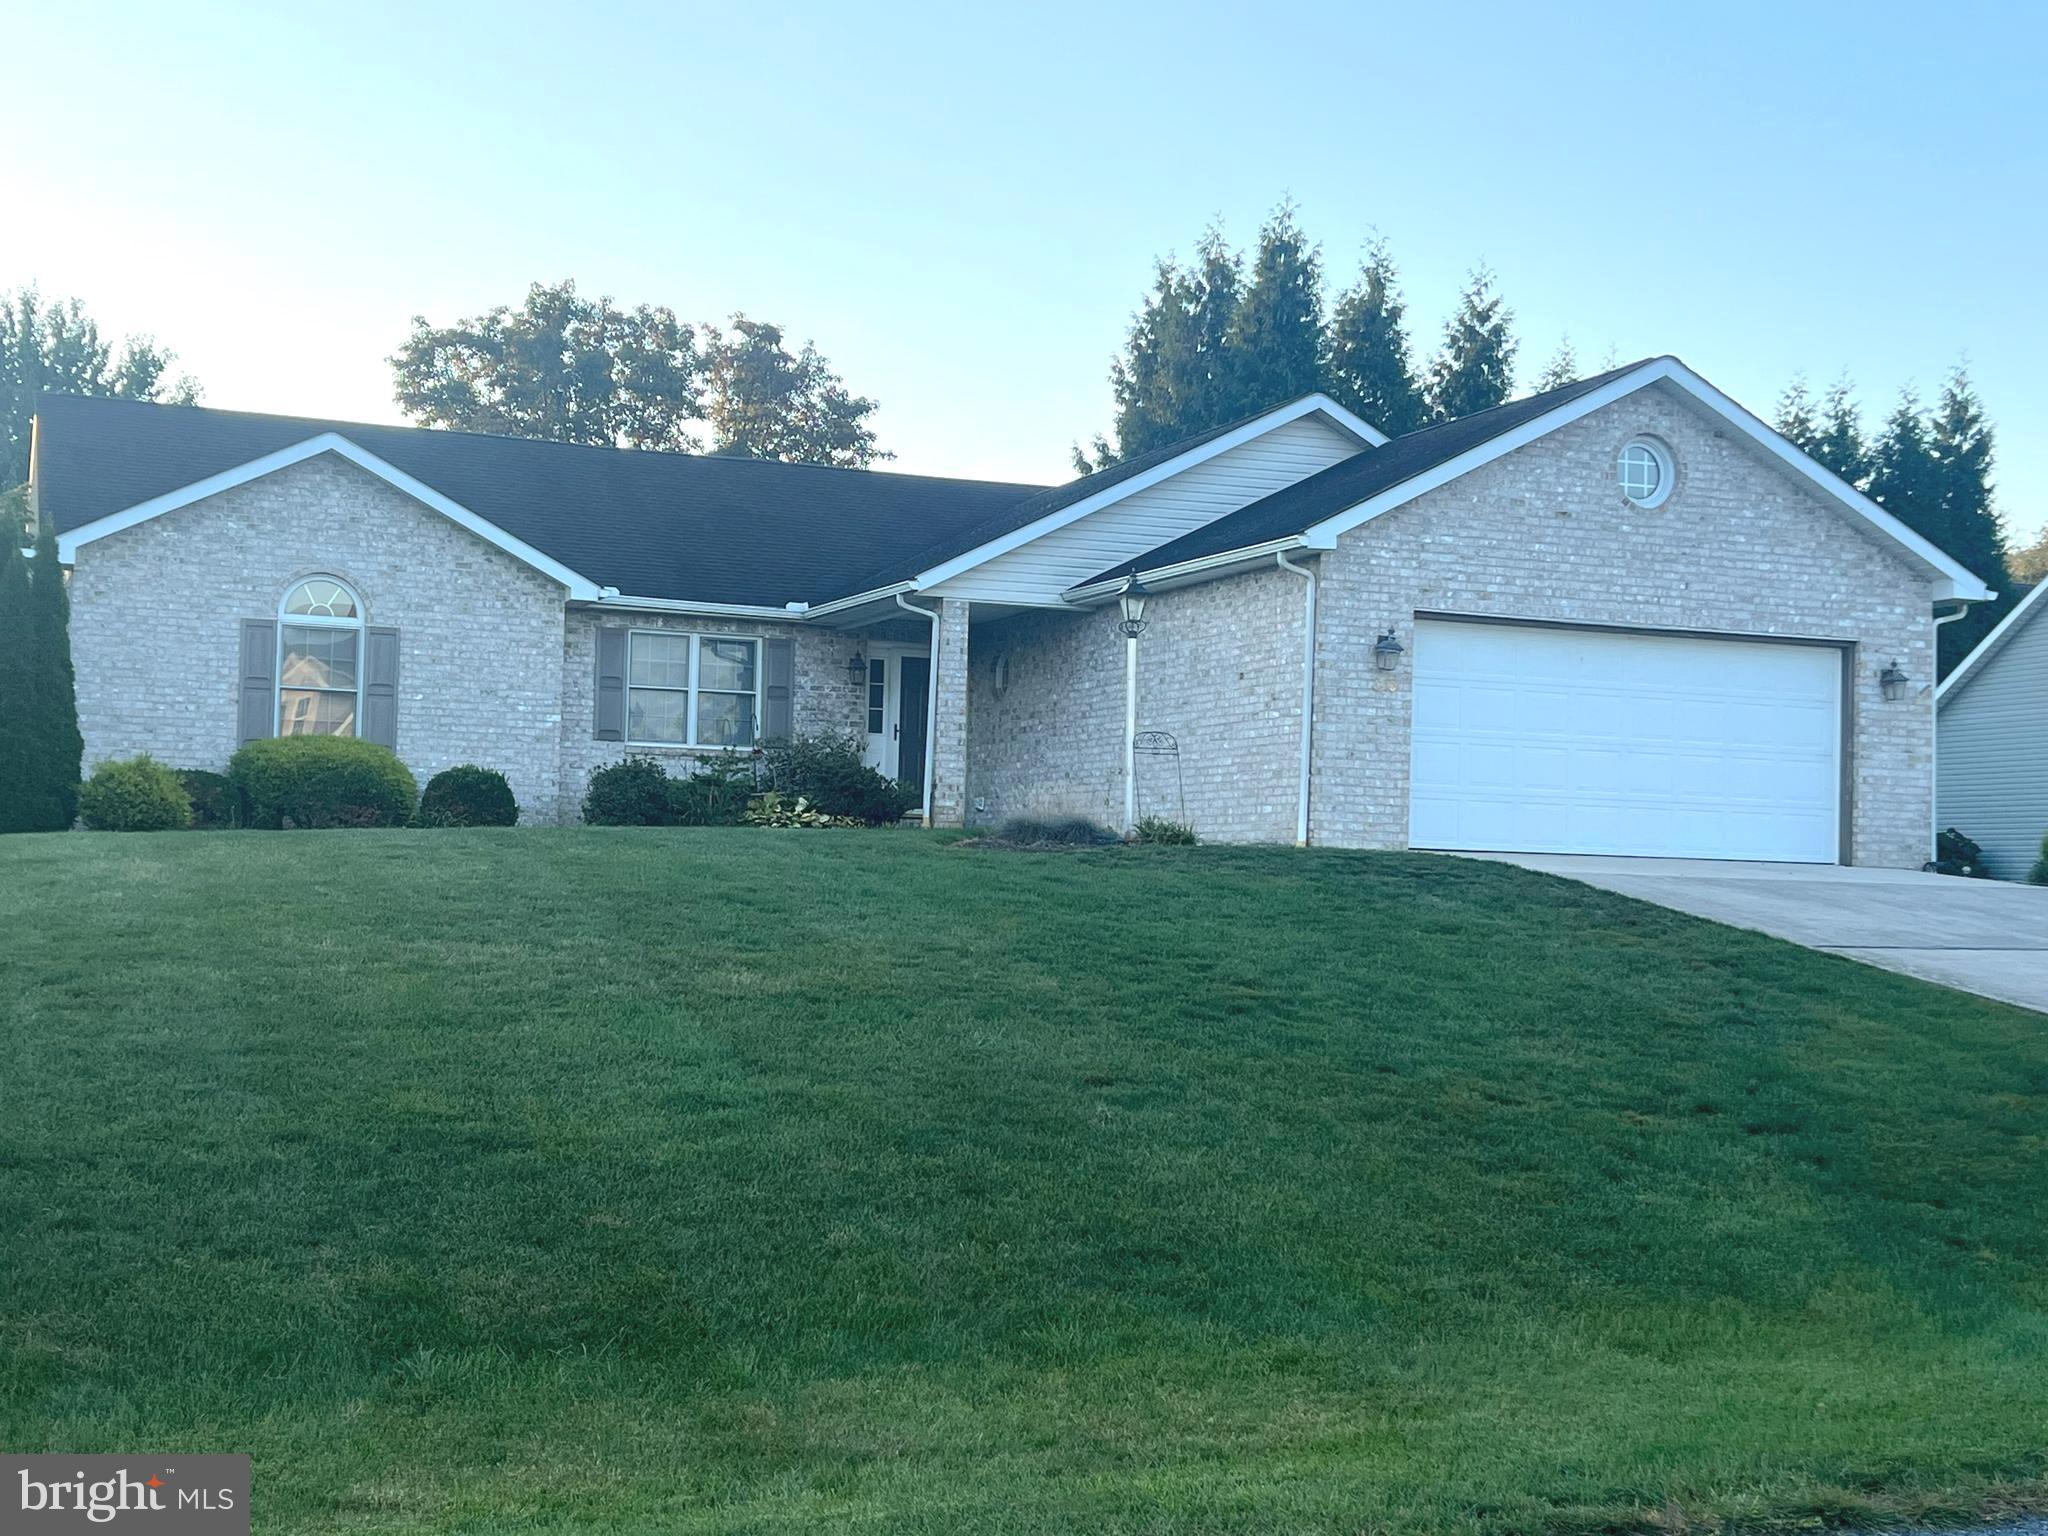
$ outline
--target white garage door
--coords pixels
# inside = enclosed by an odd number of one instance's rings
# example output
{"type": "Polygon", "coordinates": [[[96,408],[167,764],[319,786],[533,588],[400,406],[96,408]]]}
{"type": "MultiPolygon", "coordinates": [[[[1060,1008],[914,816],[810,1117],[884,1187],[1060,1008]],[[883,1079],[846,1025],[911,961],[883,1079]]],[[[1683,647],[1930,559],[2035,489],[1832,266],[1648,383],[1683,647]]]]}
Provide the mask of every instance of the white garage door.
{"type": "Polygon", "coordinates": [[[1841,653],[1833,647],[1420,620],[1415,640],[1410,843],[1419,848],[1826,862],[1838,859],[1841,728],[1841,653]]]}

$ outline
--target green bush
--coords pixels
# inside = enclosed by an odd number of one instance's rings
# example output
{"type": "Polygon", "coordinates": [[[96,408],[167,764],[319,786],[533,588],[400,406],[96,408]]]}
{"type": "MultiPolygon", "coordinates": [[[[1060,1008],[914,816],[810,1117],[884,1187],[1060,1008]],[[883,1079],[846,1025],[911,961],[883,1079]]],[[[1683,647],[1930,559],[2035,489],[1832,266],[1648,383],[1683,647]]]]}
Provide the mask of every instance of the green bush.
{"type": "Polygon", "coordinates": [[[846,819],[833,817],[802,797],[772,791],[753,797],[742,818],[745,825],[778,828],[815,828],[846,824],[846,819]]]}
{"type": "Polygon", "coordinates": [[[863,743],[858,736],[827,733],[779,740],[765,745],[762,757],[764,787],[783,796],[802,798],[823,814],[876,826],[895,822],[920,802],[916,793],[902,783],[887,778],[863,762],[863,743]]]}
{"type": "Polygon", "coordinates": [[[468,763],[448,768],[433,776],[426,786],[414,819],[415,825],[442,827],[512,827],[518,822],[519,809],[504,773],[468,763]]]}
{"type": "Polygon", "coordinates": [[[269,829],[403,826],[411,819],[418,796],[415,778],[389,748],[356,738],[329,736],[294,736],[253,741],[235,752],[227,772],[235,797],[242,826],[269,829]]]}
{"type": "Polygon", "coordinates": [[[630,755],[621,761],[593,771],[582,806],[583,821],[592,825],[625,826],[665,825],[669,818],[669,778],[658,760],[630,755]]]}
{"type": "Polygon", "coordinates": [[[1147,816],[1138,821],[1135,830],[1135,839],[1140,843],[1163,845],[1192,846],[1199,841],[1191,825],[1156,816],[1147,816]]]}
{"type": "Polygon", "coordinates": [[[699,766],[696,772],[685,778],[670,778],[666,785],[667,821],[676,826],[732,826],[741,824],[756,789],[753,771],[736,753],[730,752],[699,766]]]}
{"type": "Polygon", "coordinates": [[[2044,834],[2040,848],[2040,856],[2029,871],[2027,878],[2029,883],[2042,886],[2048,886],[2048,834],[2044,834]]]}
{"type": "Polygon", "coordinates": [[[192,824],[193,804],[177,773],[144,754],[131,759],[101,763],[79,792],[79,814],[87,826],[95,830],[123,832],[180,830],[192,824]]]}
{"type": "Polygon", "coordinates": [[[1102,846],[1120,842],[1118,836],[1087,817],[1023,815],[1011,818],[1002,824],[997,835],[1002,841],[1025,845],[1056,846],[1102,846]]]}
{"type": "Polygon", "coordinates": [[[192,810],[191,827],[196,830],[217,830],[233,826],[235,821],[234,795],[227,775],[206,770],[183,769],[176,772],[191,802],[192,810]]]}

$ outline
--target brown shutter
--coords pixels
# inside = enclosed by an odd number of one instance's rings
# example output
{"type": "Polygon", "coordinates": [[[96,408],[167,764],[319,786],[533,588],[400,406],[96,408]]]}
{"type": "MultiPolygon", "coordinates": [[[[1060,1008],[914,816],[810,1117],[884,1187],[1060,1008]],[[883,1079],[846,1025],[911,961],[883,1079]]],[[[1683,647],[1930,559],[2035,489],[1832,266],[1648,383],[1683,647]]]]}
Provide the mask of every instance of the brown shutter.
{"type": "Polygon", "coordinates": [[[624,628],[600,627],[595,630],[595,696],[594,737],[600,740],[622,741],[625,737],[626,697],[627,632],[624,628]]]}
{"type": "Polygon", "coordinates": [[[274,736],[276,724],[275,672],[277,660],[277,625],[275,620],[243,620],[241,635],[237,745],[274,736]]]}
{"type": "Polygon", "coordinates": [[[365,647],[361,734],[364,739],[396,749],[399,662],[398,629],[373,626],[364,631],[365,647]]]}
{"type": "Polygon", "coordinates": [[[793,641],[789,639],[770,639],[764,642],[763,724],[761,734],[764,740],[789,739],[793,734],[793,641]]]}

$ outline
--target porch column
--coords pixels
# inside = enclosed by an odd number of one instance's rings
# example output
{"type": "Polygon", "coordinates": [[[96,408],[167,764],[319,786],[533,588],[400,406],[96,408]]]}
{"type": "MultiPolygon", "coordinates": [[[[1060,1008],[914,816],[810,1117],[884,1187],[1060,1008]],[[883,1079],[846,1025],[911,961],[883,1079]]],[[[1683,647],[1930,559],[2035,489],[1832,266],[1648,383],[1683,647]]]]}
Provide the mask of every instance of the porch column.
{"type": "Polygon", "coordinates": [[[963,826],[966,808],[969,629],[969,602],[950,598],[942,600],[939,627],[939,650],[932,663],[931,680],[936,715],[929,756],[932,779],[932,824],[936,826],[963,826]]]}

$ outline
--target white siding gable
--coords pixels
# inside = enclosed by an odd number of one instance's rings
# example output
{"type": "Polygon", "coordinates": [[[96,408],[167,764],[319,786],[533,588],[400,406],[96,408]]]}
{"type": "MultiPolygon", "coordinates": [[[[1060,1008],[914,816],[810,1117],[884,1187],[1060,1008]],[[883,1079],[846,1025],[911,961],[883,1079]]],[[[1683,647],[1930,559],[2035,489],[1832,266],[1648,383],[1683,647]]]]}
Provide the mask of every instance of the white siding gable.
{"type": "Polygon", "coordinates": [[[1941,828],[1953,826],[1982,845],[1986,867],[2001,879],[2022,879],[2041,852],[2041,840],[2048,831],[2048,622],[2039,603],[2018,629],[1953,693],[1941,698],[1938,724],[1937,819],[1941,828]]]}
{"type": "Polygon", "coordinates": [[[944,597],[1060,606],[1063,592],[1113,566],[1151,550],[1355,454],[1367,445],[1318,415],[1293,420],[931,588],[944,597]]]}

